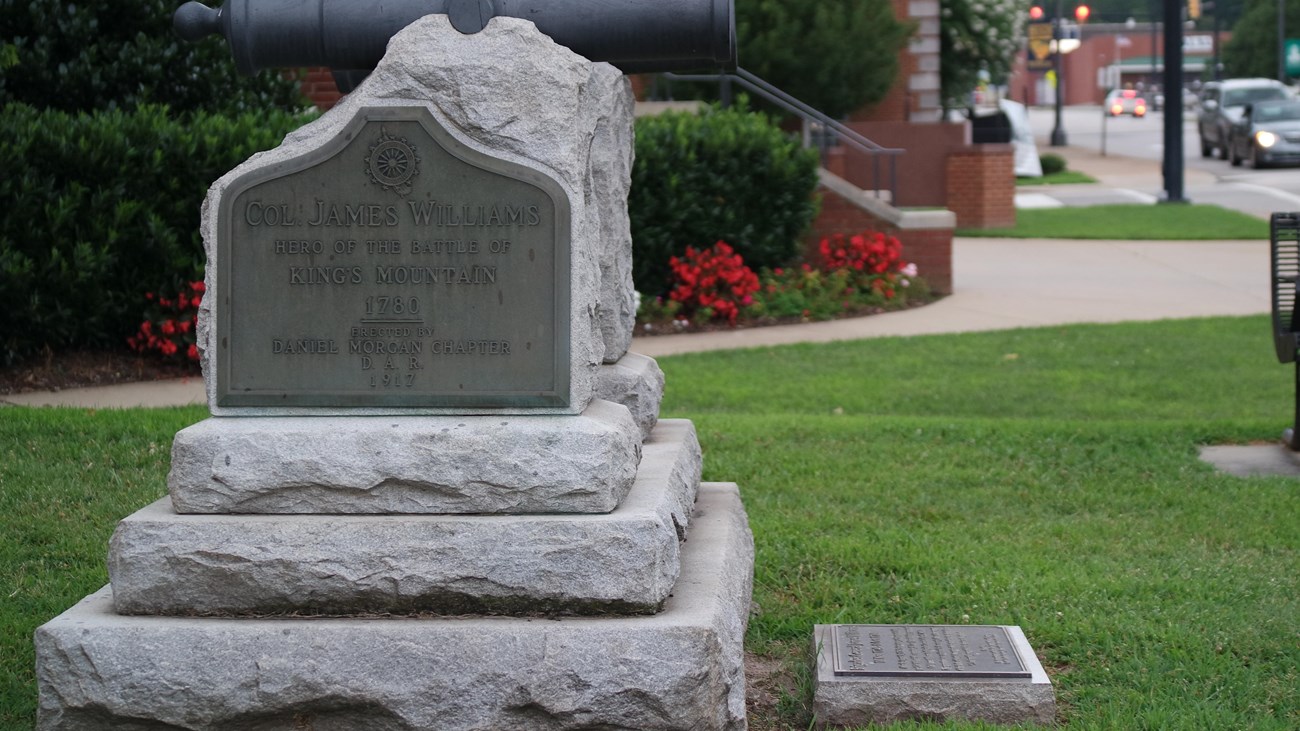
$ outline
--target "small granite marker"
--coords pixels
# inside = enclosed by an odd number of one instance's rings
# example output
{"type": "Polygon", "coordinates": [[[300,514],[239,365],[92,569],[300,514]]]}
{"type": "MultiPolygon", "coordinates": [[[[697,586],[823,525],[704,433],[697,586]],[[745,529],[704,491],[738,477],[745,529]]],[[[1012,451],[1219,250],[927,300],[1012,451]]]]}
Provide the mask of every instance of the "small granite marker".
{"type": "Polygon", "coordinates": [[[198,331],[212,417],[176,434],[166,498],[122,520],[110,543],[108,586],[36,630],[39,729],[609,729],[739,731],[745,728],[743,639],[752,589],[753,543],[736,485],[701,482],[701,450],[690,421],[658,419],[664,376],[652,359],[628,353],[632,295],[626,205],[632,150],[631,85],[615,67],[583,59],[518,18],[492,17],[480,33],[461,34],[444,15],[429,15],[396,33],[375,72],[335,108],[214,183],[203,209],[207,285],[198,331]]]}
{"type": "Polygon", "coordinates": [[[814,651],[818,657],[814,709],[819,726],[852,726],[908,720],[980,720],[998,723],[1036,722],[1046,724],[1052,723],[1055,711],[1053,687],[1019,627],[955,625],[817,625],[814,630],[814,651]]]}

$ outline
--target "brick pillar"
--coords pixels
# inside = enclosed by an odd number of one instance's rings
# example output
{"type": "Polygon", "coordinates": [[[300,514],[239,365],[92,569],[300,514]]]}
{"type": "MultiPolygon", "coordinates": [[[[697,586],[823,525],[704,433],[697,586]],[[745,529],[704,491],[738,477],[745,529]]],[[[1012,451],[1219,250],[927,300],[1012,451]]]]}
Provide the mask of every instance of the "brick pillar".
{"type": "Polygon", "coordinates": [[[888,121],[935,122],[941,119],[940,86],[940,48],[941,0],[890,0],[895,18],[916,28],[898,57],[898,75],[886,95],[877,104],[865,106],[852,113],[851,120],[883,122],[888,121]]]}
{"type": "Polygon", "coordinates": [[[1014,195],[1015,191],[1014,150],[1010,144],[982,144],[968,146],[949,153],[946,164],[947,186],[947,207],[956,214],[958,228],[999,228],[1015,226],[1014,195]]]}

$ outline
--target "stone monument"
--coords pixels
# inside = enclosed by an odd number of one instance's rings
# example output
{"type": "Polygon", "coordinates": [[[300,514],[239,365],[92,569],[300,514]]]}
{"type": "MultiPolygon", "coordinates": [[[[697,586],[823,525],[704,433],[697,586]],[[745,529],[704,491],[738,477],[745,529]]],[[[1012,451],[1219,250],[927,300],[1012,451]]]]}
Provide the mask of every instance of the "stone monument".
{"type": "Polygon", "coordinates": [[[657,419],[664,378],[653,360],[629,352],[633,315],[626,197],[632,156],[631,94],[623,74],[558,45],[525,20],[496,16],[478,33],[462,34],[442,15],[430,15],[396,34],[376,71],[334,109],[215,182],[205,203],[202,226],[208,262],[199,333],[211,417],[176,434],[167,497],[122,520],[109,545],[109,585],[36,631],[41,729],[744,729],[743,638],[750,602],[754,548],[735,484],[700,482],[700,450],[690,421],[657,419]]]}

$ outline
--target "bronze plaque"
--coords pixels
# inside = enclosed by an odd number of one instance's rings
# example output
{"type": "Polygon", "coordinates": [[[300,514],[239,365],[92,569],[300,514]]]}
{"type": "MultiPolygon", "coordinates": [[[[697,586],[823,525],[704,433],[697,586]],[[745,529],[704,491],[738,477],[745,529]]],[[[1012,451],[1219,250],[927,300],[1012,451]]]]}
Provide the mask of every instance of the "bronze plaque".
{"type": "Polygon", "coordinates": [[[366,108],[329,143],[301,157],[246,174],[227,187],[219,210],[216,321],[217,405],[235,407],[512,408],[568,406],[570,378],[570,211],[564,190],[542,171],[477,152],[451,137],[424,108],[366,108]]]}
{"type": "Polygon", "coordinates": [[[1020,658],[1007,630],[1000,626],[944,625],[832,625],[830,635],[833,673],[842,676],[860,676],[1030,678],[1031,674],[1020,658]]]}

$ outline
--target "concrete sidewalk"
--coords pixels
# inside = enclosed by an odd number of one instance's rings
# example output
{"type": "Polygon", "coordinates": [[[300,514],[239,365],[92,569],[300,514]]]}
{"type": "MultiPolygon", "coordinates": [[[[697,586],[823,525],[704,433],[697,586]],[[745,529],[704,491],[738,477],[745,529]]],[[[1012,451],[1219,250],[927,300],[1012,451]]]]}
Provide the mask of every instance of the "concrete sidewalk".
{"type": "MultiPolygon", "coordinates": [[[[1270,310],[1268,242],[1161,242],[977,239],[954,241],[955,294],[923,308],[854,319],[735,331],[636,338],[632,350],[654,357],[700,351],[892,336],[968,332],[1071,323],[1120,321],[1266,313],[1270,310]]],[[[58,405],[100,408],[179,405],[205,402],[201,378],[1,396],[0,403],[28,406],[58,405]]]]}

